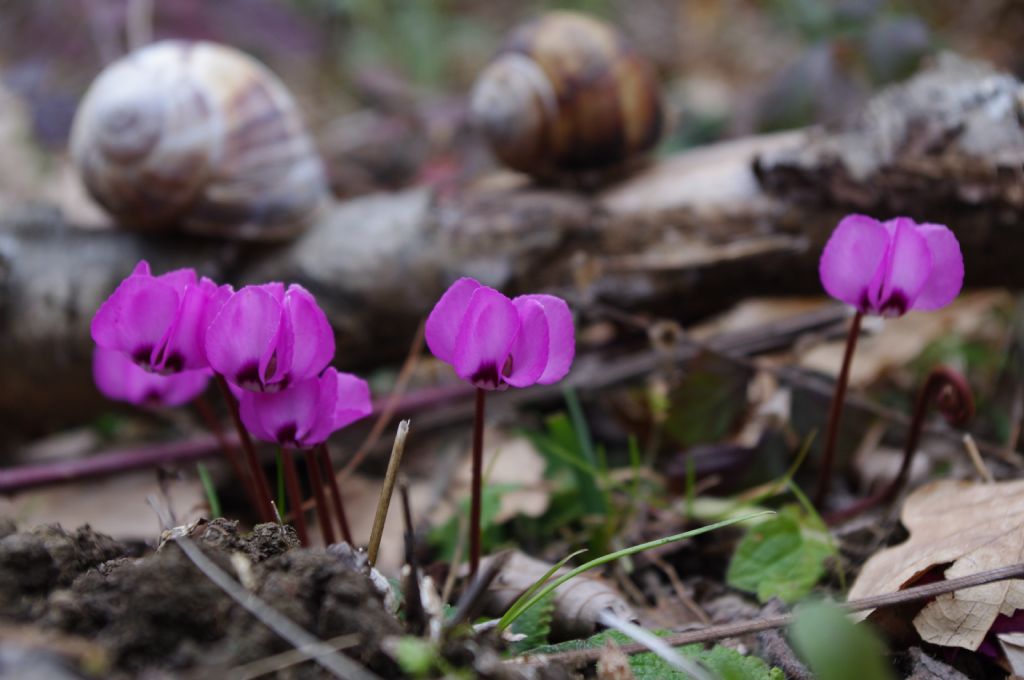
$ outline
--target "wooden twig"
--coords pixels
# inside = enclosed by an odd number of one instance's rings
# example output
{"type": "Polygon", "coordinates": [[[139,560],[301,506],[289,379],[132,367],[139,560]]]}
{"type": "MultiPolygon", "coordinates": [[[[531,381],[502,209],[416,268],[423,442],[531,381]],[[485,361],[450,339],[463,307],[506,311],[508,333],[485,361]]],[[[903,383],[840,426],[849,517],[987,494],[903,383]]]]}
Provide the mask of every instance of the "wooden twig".
{"type": "MultiPolygon", "coordinates": [[[[580,355],[566,383],[581,391],[596,391],[639,378],[659,369],[668,360],[681,364],[706,351],[742,365],[754,365],[749,357],[787,347],[803,334],[828,328],[845,319],[845,311],[837,306],[773,322],[758,329],[725,333],[700,344],[688,338],[668,354],[661,350],[649,350],[631,354],[614,361],[595,355],[580,355]]],[[[187,440],[128,448],[78,459],[0,469],[0,493],[10,493],[36,487],[120,473],[162,465],[216,457],[222,451],[214,436],[205,436],[187,440]]],[[[474,387],[462,382],[404,394],[394,411],[407,415],[425,413],[418,420],[418,431],[472,418],[474,387]],[[455,403],[450,409],[438,407],[455,403]]],[[[494,394],[492,400],[497,410],[530,403],[562,403],[562,385],[540,386],[494,394]]],[[[762,367],[783,382],[827,397],[831,393],[830,382],[791,367],[762,367]]],[[[855,395],[849,395],[846,404],[903,427],[910,423],[906,414],[855,395]]],[[[1003,445],[977,440],[979,450],[1019,469],[1024,467],[1024,462],[1016,455],[1006,456],[1003,445]]],[[[960,434],[944,427],[925,424],[924,433],[959,443],[960,434]]],[[[238,435],[225,435],[230,444],[239,445],[238,435]]],[[[374,409],[385,408],[386,399],[374,401],[374,409]]],[[[338,476],[343,481],[348,470],[347,466],[338,476]]],[[[312,500],[305,504],[312,509],[312,500]]]]}
{"type": "Polygon", "coordinates": [[[371,567],[375,565],[391,498],[396,481],[400,463],[404,453],[406,439],[408,434],[410,421],[404,420],[399,423],[389,462],[383,487],[379,498],[374,521],[368,546],[368,561],[371,567]]]}
{"type": "Polygon", "coordinates": [[[341,481],[347,479],[357,468],[374,447],[401,403],[406,390],[421,356],[424,344],[425,322],[421,322],[418,327],[405,360],[397,376],[393,390],[384,402],[379,415],[370,431],[356,452],[336,476],[341,481]]]}
{"type": "MultiPolygon", "coordinates": [[[[201,572],[238,604],[264,625],[295,648],[305,650],[311,659],[335,677],[345,680],[382,680],[378,676],[350,659],[308,632],[265,602],[254,593],[248,590],[204,554],[196,544],[185,536],[171,533],[170,537],[195,566],[201,572]]],[[[166,510],[151,496],[147,499],[167,529],[171,528],[166,510]]]]}
{"type": "MultiPolygon", "coordinates": [[[[1004,580],[1024,578],[1024,562],[958,578],[911,587],[900,591],[853,600],[839,605],[849,613],[889,607],[928,599],[964,589],[1004,580]]],[[[709,627],[704,629],[680,633],[662,638],[669,645],[676,646],[715,641],[788,626],[797,618],[794,612],[782,615],[709,627]]],[[[508,662],[532,665],[560,662],[573,665],[593,662],[598,658],[601,649],[588,649],[518,657],[508,662]]],[[[643,645],[632,644],[621,647],[624,653],[632,654],[649,650],[643,645]]]]}

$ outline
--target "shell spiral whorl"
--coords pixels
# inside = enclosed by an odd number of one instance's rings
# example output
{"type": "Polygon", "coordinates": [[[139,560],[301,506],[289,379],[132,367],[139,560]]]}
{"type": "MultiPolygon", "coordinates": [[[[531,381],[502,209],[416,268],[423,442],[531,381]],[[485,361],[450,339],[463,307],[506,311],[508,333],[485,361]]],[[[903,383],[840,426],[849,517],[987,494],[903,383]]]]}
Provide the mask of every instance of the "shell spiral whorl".
{"type": "Polygon", "coordinates": [[[150,45],[115,62],[92,83],[76,115],[71,138],[71,155],[91,194],[126,227],[152,230],[177,227],[193,233],[259,240],[289,238],[307,227],[328,194],[324,170],[292,97],[270,71],[240,51],[211,43],[167,41],[150,45]]]}
{"type": "Polygon", "coordinates": [[[470,99],[471,118],[487,139],[496,155],[508,166],[542,179],[610,169],[623,165],[650,150],[659,139],[662,126],[661,96],[652,68],[611,26],[585,15],[571,12],[550,12],[515,29],[490,65],[479,75],[470,99]]]}

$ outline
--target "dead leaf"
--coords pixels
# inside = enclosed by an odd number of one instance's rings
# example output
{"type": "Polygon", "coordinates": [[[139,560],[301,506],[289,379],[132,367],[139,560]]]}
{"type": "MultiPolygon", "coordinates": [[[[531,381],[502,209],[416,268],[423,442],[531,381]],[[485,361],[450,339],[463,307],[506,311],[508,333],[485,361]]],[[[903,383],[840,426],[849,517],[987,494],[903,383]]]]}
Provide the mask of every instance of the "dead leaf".
{"type": "MultiPolygon", "coordinates": [[[[926,314],[912,313],[898,319],[888,320],[873,318],[865,320],[865,330],[872,330],[867,323],[877,324],[876,332],[862,335],[858,343],[851,367],[849,381],[850,387],[859,388],[872,384],[886,371],[903,366],[919,356],[930,343],[951,334],[969,334],[979,331],[990,318],[992,310],[998,306],[1009,304],[1011,299],[1005,290],[989,290],[966,293],[945,308],[926,314]]],[[[799,365],[803,368],[834,376],[841,366],[845,343],[844,339],[822,344],[810,350],[801,358],[799,365]]]]}
{"type": "Polygon", "coordinates": [[[635,676],[632,671],[628,657],[614,641],[609,639],[603,648],[597,661],[596,668],[598,680],[635,680],[635,676]]]}
{"type": "MultiPolygon", "coordinates": [[[[637,615],[618,590],[601,578],[593,575],[583,574],[564,584],[554,591],[554,612],[552,622],[552,638],[557,639],[570,639],[590,636],[600,628],[599,621],[602,612],[609,610],[620,618],[636,622],[637,615]]],[[[485,614],[496,617],[503,615],[519,596],[550,570],[553,565],[518,552],[514,552],[499,575],[493,580],[485,601],[485,614]]],[[[482,560],[480,568],[482,572],[486,570],[493,557],[482,560]]],[[[555,574],[560,575],[570,570],[564,567],[555,574]]]]}
{"type": "MultiPolygon", "coordinates": [[[[944,479],[925,486],[913,493],[904,503],[901,519],[911,536],[904,543],[879,552],[868,560],[849,594],[849,600],[896,591],[910,585],[931,569],[950,564],[943,572],[947,580],[1024,561],[1024,480],[985,485],[944,479]]],[[[1015,610],[1024,608],[1024,580],[1008,580],[967,589],[941,596],[923,608],[912,622],[922,639],[930,643],[976,650],[999,614],[1012,615],[1015,610]]]]}
{"type": "Polygon", "coordinates": [[[0,497],[0,516],[13,518],[20,526],[34,526],[39,524],[58,523],[70,530],[87,523],[95,530],[121,540],[152,540],[159,536],[162,528],[158,517],[147,503],[147,497],[152,495],[169,503],[178,523],[185,524],[206,513],[205,496],[200,482],[193,476],[168,479],[162,490],[154,471],[139,471],[98,479],[91,479],[32,490],[6,497],[0,497]]]}

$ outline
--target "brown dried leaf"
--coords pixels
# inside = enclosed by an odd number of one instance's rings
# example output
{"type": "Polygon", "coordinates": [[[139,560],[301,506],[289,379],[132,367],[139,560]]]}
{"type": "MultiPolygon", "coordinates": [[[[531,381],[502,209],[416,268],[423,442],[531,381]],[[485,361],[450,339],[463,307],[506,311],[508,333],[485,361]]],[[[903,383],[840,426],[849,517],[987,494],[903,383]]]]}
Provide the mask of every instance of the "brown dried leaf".
{"type": "Polygon", "coordinates": [[[609,640],[601,652],[596,665],[597,676],[598,680],[636,680],[629,662],[629,658],[614,641],[609,640]]]}
{"type": "MultiPolygon", "coordinates": [[[[991,317],[992,309],[1010,302],[1009,294],[1003,290],[982,290],[963,294],[947,307],[928,314],[911,314],[894,321],[875,318],[870,322],[877,325],[877,332],[863,335],[858,343],[857,349],[851,368],[849,383],[851,387],[863,387],[871,384],[887,371],[902,367],[919,356],[929,344],[948,335],[977,333],[991,317]]],[[[832,342],[824,343],[807,352],[800,360],[801,367],[828,375],[835,375],[842,363],[842,356],[845,349],[845,340],[838,339],[832,342]]]]}
{"type": "MultiPolygon", "coordinates": [[[[1021,562],[1024,558],[1024,480],[990,484],[945,480],[930,484],[914,492],[905,502],[901,518],[911,537],[900,545],[881,551],[868,560],[849,594],[851,599],[892,592],[909,585],[933,568],[951,564],[943,573],[950,579],[1021,562]]],[[[939,597],[921,610],[912,622],[922,639],[930,643],[976,650],[999,613],[1010,615],[1017,609],[1024,608],[1024,580],[1010,580],[974,587],[939,597]]]]}
{"type": "MultiPolygon", "coordinates": [[[[585,573],[560,586],[554,593],[554,612],[552,622],[552,638],[565,639],[586,637],[599,630],[599,619],[603,611],[609,610],[620,618],[636,622],[637,615],[618,590],[601,578],[585,573]]],[[[495,578],[487,593],[484,606],[487,615],[498,617],[504,614],[520,595],[544,575],[553,565],[518,552],[514,552],[499,575],[495,578]]],[[[481,562],[480,570],[485,572],[492,557],[481,562]]],[[[555,574],[560,575],[570,570],[564,567],[555,574]]]]}

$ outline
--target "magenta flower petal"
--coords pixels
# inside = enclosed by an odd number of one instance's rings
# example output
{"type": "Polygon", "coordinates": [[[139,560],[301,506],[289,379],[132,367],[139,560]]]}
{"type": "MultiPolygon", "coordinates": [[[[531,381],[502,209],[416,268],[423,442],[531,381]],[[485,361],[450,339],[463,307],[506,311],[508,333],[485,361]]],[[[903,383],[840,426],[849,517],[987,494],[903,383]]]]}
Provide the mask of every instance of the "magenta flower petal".
{"type": "Polygon", "coordinates": [[[425,339],[430,350],[439,359],[448,363],[452,363],[460,327],[475,291],[483,286],[472,278],[461,278],[448,289],[432,310],[425,324],[425,339]]]}
{"type": "Polygon", "coordinates": [[[242,395],[240,412],[243,422],[252,434],[261,439],[277,443],[288,448],[308,448],[322,443],[335,431],[369,414],[371,409],[369,389],[365,381],[349,374],[339,373],[332,367],[328,367],[321,376],[295,382],[286,389],[272,393],[246,392],[242,395]]]}
{"type": "Polygon", "coordinates": [[[170,286],[180,295],[184,294],[187,288],[196,284],[197,280],[197,275],[194,269],[185,268],[174,270],[155,277],[157,280],[170,286]]]}
{"type": "Polygon", "coordinates": [[[258,438],[277,443],[288,448],[301,448],[306,446],[305,437],[316,425],[320,413],[321,387],[318,379],[315,378],[294,383],[289,388],[276,392],[246,392],[242,397],[240,405],[240,414],[247,429],[258,438]]]}
{"type": "Polygon", "coordinates": [[[335,343],[333,331],[324,312],[317,304],[313,296],[301,286],[291,285],[284,299],[284,307],[289,328],[296,338],[300,340],[294,344],[291,359],[288,366],[288,374],[292,380],[298,380],[318,375],[329,364],[335,353],[335,343]]]}
{"type": "Polygon", "coordinates": [[[863,311],[869,311],[869,287],[881,268],[889,246],[889,233],[882,224],[872,218],[860,215],[850,215],[843,219],[832,234],[823,251],[819,266],[819,272],[822,283],[828,294],[863,311]]]}
{"type": "Polygon", "coordinates": [[[338,372],[336,376],[336,382],[337,400],[332,423],[333,430],[338,430],[371,414],[372,410],[371,394],[368,383],[355,375],[338,372]]]}
{"type": "Polygon", "coordinates": [[[898,218],[883,224],[890,235],[890,243],[883,265],[884,269],[880,287],[872,289],[870,295],[874,311],[884,316],[900,316],[908,311],[926,283],[932,268],[931,257],[926,240],[918,231],[913,221],[907,218],[898,218]]]}
{"type": "Polygon", "coordinates": [[[151,277],[133,275],[125,279],[114,292],[99,308],[91,323],[91,334],[98,346],[126,353],[133,361],[146,368],[151,368],[154,355],[162,346],[179,307],[179,294],[169,285],[151,277]]]}
{"type": "Polygon", "coordinates": [[[248,286],[237,292],[226,301],[206,332],[205,344],[206,354],[212,368],[230,380],[247,389],[264,390],[269,367],[275,369],[271,364],[281,328],[282,307],[272,294],[259,287],[248,286]]]}
{"type": "Polygon", "coordinates": [[[520,327],[510,351],[510,360],[502,377],[508,384],[517,387],[524,387],[535,384],[543,374],[548,363],[550,347],[549,330],[549,323],[542,304],[528,296],[521,296],[512,301],[520,318],[520,327]]]}
{"type": "Polygon", "coordinates": [[[217,291],[217,285],[205,277],[200,281],[188,286],[181,294],[177,313],[162,348],[154,356],[153,366],[155,371],[164,375],[186,370],[195,370],[208,367],[204,349],[205,332],[204,321],[209,300],[217,291]]]}
{"type": "Polygon", "coordinates": [[[138,405],[154,405],[175,406],[186,403],[205,391],[209,378],[208,370],[187,371],[168,376],[162,376],[150,373],[137,366],[121,352],[96,346],[93,356],[93,378],[100,392],[109,398],[138,405]]]}
{"type": "MultiPolygon", "coordinates": [[[[547,320],[549,345],[547,363],[544,372],[536,381],[540,384],[552,384],[564,378],[569,372],[575,353],[575,336],[572,312],[564,300],[556,296],[541,294],[519,296],[514,302],[524,298],[540,303],[547,320]]],[[[522,332],[527,332],[525,325],[522,332]]]]}
{"type": "Polygon", "coordinates": [[[520,326],[519,315],[512,301],[494,289],[481,286],[473,294],[462,320],[455,343],[451,362],[457,374],[462,378],[483,389],[496,389],[501,385],[506,363],[520,326]]]}
{"type": "Polygon", "coordinates": [[[959,293],[962,287],[964,278],[964,263],[959,244],[953,232],[945,226],[937,224],[920,224],[917,231],[923,236],[928,246],[932,262],[931,274],[913,305],[913,309],[934,310],[948,305],[959,293]]]}

